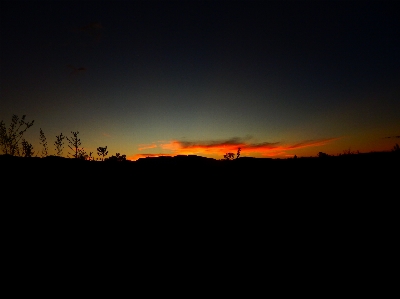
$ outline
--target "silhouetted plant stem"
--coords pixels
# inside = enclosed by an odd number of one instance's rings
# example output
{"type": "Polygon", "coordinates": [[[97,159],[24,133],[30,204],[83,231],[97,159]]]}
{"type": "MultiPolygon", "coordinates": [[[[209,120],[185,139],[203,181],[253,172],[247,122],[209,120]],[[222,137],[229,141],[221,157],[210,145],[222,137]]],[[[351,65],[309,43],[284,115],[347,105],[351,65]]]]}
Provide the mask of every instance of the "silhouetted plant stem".
{"type": "Polygon", "coordinates": [[[241,149],[239,146],[237,153],[237,155],[236,159],[238,159],[240,155],[241,149]]]}
{"type": "Polygon", "coordinates": [[[40,143],[43,147],[42,152],[42,157],[44,157],[48,156],[48,150],[47,141],[45,136],[41,128],[40,129],[40,143]]]}
{"type": "Polygon", "coordinates": [[[20,155],[19,147],[19,143],[27,129],[33,125],[34,121],[33,119],[31,122],[26,122],[25,119],[26,115],[23,115],[21,119],[16,115],[13,115],[9,128],[7,130],[3,121],[4,120],[0,121],[0,147],[2,151],[6,154],[15,155],[20,155]],[[25,126],[24,130],[21,126],[25,126]]]}
{"type": "Polygon", "coordinates": [[[22,139],[22,156],[25,157],[32,157],[34,155],[33,146],[28,142],[24,139],[22,139]]]}
{"type": "Polygon", "coordinates": [[[62,135],[62,132],[60,135],[56,136],[56,142],[53,144],[56,146],[56,150],[57,156],[61,156],[62,155],[63,145],[64,144],[63,139],[66,137],[62,135]]]}
{"type": "Polygon", "coordinates": [[[80,158],[82,159],[86,154],[86,153],[83,148],[80,148],[81,142],[79,138],[78,137],[79,131],[73,132],[72,130],[71,132],[73,136],[70,140],[70,138],[66,137],[69,143],[68,147],[74,152],[73,154],[69,153],[68,153],[70,156],[71,154],[74,159],[80,158]]]}

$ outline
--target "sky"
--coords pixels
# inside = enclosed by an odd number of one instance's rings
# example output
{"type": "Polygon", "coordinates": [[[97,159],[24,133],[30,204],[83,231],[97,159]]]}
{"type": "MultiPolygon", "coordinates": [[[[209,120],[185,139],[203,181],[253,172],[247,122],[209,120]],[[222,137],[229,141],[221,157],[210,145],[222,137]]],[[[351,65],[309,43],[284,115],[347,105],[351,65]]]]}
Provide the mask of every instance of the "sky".
{"type": "MultiPolygon", "coordinates": [[[[24,136],[33,146],[36,152],[40,153],[39,132],[41,128],[47,139],[50,154],[56,154],[54,143],[57,135],[72,136],[71,131],[78,131],[83,149],[96,155],[98,147],[107,147],[109,155],[124,154],[131,160],[151,156],[196,155],[219,159],[229,152],[235,153],[241,147],[241,157],[260,157],[280,158],[317,156],[319,152],[335,155],[348,151],[370,152],[391,150],[400,139],[400,14],[396,1],[17,1],[6,1],[0,3],[0,118],[8,127],[13,113],[35,123],[24,136]]],[[[67,156],[69,145],[65,142],[63,154],[67,156]]]]}

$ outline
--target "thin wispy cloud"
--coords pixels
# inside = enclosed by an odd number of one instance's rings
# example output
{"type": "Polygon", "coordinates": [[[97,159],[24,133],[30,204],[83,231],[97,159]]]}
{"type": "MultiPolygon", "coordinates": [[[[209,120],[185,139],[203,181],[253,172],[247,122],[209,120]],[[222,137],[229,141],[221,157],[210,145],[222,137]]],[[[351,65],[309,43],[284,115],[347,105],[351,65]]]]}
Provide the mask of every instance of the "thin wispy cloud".
{"type": "MultiPolygon", "coordinates": [[[[328,139],[309,140],[298,143],[292,145],[284,144],[275,146],[277,147],[272,147],[264,151],[259,152],[263,156],[267,156],[271,157],[276,156],[287,156],[287,151],[291,151],[299,149],[304,148],[316,147],[326,145],[339,139],[341,138],[326,138],[328,139]]],[[[260,149],[255,149],[258,150],[260,149]]]]}
{"type": "Polygon", "coordinates": [[[313,140],[309,140],[299,143],[295,144],[291,146],[288,146],[289,149],[295,149],[307,147],[314,146],[321,146],[331,142],[340,139],[338,138],[328,138],[326,139],[313,140]]]}
{"type": "Polygon", "coordinates": [[[148,149],[157,148],[157,145],[154,143],[150,144],[142,144],[138,146],[141,146],[137,149],[140,151],[148,149]]]}

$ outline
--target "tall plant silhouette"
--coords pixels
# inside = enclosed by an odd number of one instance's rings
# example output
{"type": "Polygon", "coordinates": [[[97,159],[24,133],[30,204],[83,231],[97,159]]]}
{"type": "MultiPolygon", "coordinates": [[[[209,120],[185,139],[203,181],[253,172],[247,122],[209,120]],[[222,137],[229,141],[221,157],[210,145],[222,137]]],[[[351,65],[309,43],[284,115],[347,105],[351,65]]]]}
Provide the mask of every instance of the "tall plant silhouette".
{"type": "Polygon", "coordinates": [[[74,158],[83,158],[86,154],[86,153],[83,148],[80,148],[81,144],[81,142],[79,138],[78,137],[79,131],[74,132],[72,131],[71,130],[72,137],[70,138],[66,137],[69,143],[68,146],[73,152],[74,153],[67,153],[70,155],[74,158]]]}
{"type": "Polygon", "coordinates": [[[104,160],[105,156],[107,156],[108,152],[107,150],[107,146],[103,147],[99,147],[97,148],[98,154],[101,158],[102,156],[101,160],[104,160]]]}
{"type": "Polygon", "coordinates": [[[25,131],[32,126],[34,122],[34,119],[30,122],[25,121],[26,115],[23,115],[21,119],[16,115],[13,115],[9,128],[7,130],[4,122],[0,120],[0,148],[4,154],[16,155],[20,156],[20,149],[19,145],[25,131]]]}
{"type": "Polygon", "coordinates": [[[32,157],[34,155],[33,146],[28,142],[24,139],[22,139],[22,156],[25,157],[32,157]]]}
{"type": "Polygon", "coordinates": [[[43,158],[44,157],[48,156],[48,147],[46,138],[41,128],[40,129],[40,144],[43,146],[41,154],[43,158]]]}
{"type": "Polygon", "coordinates": [[[65,136],[61,135],[63,134],[61,132],[60,135],[56,136],[56,140],[54,144],[56,148],[56,152],[57,156],[61,157],[63,152],[64,142],[65,136]]]}

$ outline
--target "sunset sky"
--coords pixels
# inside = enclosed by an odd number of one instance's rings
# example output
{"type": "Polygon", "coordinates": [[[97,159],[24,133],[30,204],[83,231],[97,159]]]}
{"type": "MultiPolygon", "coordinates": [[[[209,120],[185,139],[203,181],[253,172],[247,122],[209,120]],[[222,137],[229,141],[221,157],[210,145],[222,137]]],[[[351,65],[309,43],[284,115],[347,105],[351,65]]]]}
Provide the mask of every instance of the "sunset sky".
{"type": "MultiPolygon", "coordinates": [[[[400,141],[400,13],[396,1],[127,1],[0,1],[1,36],[0,45],[0,119],[9,125],[13,114],[35,121],[24,137],[33,144],[35,151],[40,151],[39,134],[40,127],[47,138],[51,154],[55,154],[54,143],[58,134],[71,136],[71,131],[78,131],[85,152],[96,152],[97,147],[108,146],[109,155],[124,154],[131,160],[146,156],[190,154],[221,159],[226,152],[236,153],[238,146],[242,149],[241,156],[283,158],[297,156],[315,156],[320,152],[335,155],[346,150],[365,152],[389,150],[400,141]]],[[[68,148],[66,143],[63,156],[67,156],[68,148]]]]}

